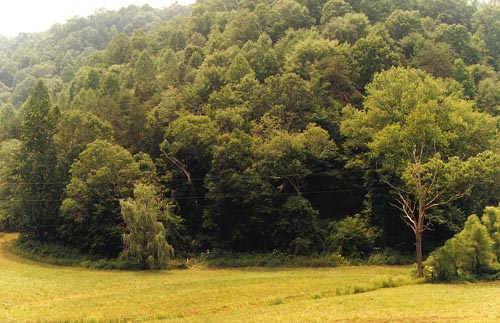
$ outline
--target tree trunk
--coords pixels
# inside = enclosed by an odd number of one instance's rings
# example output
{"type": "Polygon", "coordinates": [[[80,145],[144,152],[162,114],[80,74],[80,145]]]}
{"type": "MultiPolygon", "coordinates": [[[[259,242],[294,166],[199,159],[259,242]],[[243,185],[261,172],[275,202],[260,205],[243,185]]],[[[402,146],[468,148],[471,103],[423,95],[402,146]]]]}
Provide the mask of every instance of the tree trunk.
{"type": "Polygon", "coordinates": [[[423,264],[422,245],[422,232],[418,229],[415,234],[416,240],[416,249],[417,269],[417,278],[423,278],[423,264]]]}

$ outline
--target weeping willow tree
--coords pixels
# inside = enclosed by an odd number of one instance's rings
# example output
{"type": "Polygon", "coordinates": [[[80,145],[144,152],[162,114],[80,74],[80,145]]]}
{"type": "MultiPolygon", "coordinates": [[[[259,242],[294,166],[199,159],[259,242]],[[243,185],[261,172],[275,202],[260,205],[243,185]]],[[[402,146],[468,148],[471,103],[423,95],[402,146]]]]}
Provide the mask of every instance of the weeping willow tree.
{"type": "Polygon", "coordinates": [[[140,266],[151,269],[156,268],[163,269],[167,267],[168,261],[174,256],[174,248],[166,241],[167,231],[161,221],[165,221],[173,217],[167,204],[157,196],[153,187],[149,185],[137,184],[134,190],[134,197],[120,201],[121,211],[126,227],[127,233],[122,235],[124,248],[121,254],[121,259],[137,262],[140,266]]]}

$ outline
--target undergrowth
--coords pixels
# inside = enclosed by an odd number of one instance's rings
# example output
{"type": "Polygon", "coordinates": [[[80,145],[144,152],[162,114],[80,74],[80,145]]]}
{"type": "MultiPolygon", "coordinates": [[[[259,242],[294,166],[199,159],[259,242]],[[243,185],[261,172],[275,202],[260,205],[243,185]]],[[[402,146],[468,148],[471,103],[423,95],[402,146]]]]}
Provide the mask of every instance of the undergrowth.
{"type": "Polygon", "coordinates": [[[310,256],[300,256],[287,254],[276,250],[271,253],[238,253],[216,252],[207,251],[202,253],[198,257],[187,260],[187,267],[204,267],[227,268],[250,267],[330,267],[347,266],[370,265],[405,265],[414,263],[413,256],[406,255],[393,251],[388,250],[376,253],[365,259],[349,259],[338,254],[334,253],[310,256]]]}
{"type": "MultiPolygon", "coordinates": [[[[289,267],[294,268],[309,267],[313,268],[347,266],[376,265],[403,265],[410,264],[414,261],[410,256],[402,255],[393,251],[385,251],[377,253],[365,259],[349,259],[334,253],[310,256],[300,256],[287,254],[276,250],[270,253],[238,253],[216,252],[207,250],[196,257],[185,259],[174,259],[169,262],[168,269],[203,268],[233,268],[256,267],[289,267]]],[[[116,258],[108,259],[82,253],[76,249],[60,245],[43,243],[27,242],[18,241],[9,246],[10,252],[34,261],[60,266],[75,266],[94,269],[129,270],[142,270],[146,269],[140,264],[116,258]]]]}
{"type": "MultiPolygon", "coordinates": [[[[117,258],[103,258],[96,256],[84,254],[77,250],[69,247],[54,244],[40,243],[35,243],[28,241],[22,242],[19,240],[9,246],[9,251],[24,258],[38,262],[59,266],[65,266],[82,267],[92,269],[127,270],[142,270],[146,269],[143,265],[132,261],[127,261],[117,258]]],[[[172,260],[169,265],[169,269],[186,268],[185,262],[178,260],[172,260]]]]}

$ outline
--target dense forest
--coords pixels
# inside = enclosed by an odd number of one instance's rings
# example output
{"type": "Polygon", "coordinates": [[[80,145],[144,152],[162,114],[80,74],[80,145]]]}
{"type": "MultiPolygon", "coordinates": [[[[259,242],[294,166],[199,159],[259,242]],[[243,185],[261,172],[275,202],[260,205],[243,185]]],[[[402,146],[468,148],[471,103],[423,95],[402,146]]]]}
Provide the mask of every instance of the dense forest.
{"type": "Polygon", "coordinates": [[[176,5],[161,9],[132,6],[116,11],[101,10],[86,18],[76,17],[45,32],[0,39],[0,230],[18,230],[23,240],[68,246],[86,253],[108,257],[125,256],[160,262],[167,255],[189,256],[208,250],[239,252],[282,252],[299,255],[338,253],[348,257],[365,257],[377,250],[415,251],[420,258],[463,229],[468,216],[500,203],[500,3],[459,0],[205,0],[188,7],[176,5]]]}

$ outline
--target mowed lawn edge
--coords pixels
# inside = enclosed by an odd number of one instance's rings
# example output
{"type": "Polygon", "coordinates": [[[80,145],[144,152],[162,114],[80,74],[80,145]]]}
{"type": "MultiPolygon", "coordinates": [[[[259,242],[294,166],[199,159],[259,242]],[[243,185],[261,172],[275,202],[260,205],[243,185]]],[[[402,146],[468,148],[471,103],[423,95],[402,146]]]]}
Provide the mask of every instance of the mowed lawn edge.
{"type": "Polygon", "coordinates": [[[95,270],[76,267],[61,267],[33,262],[10,254],[4,244],[16,237],[8,233],[0,238],[0,322],[411,322],[500,322],[500,283],[434,285],[424,284],[414,279],[410,266],[372,266],[321,268],[256,268],[218,269],[202,268],[146,272],[95,270]]]}

